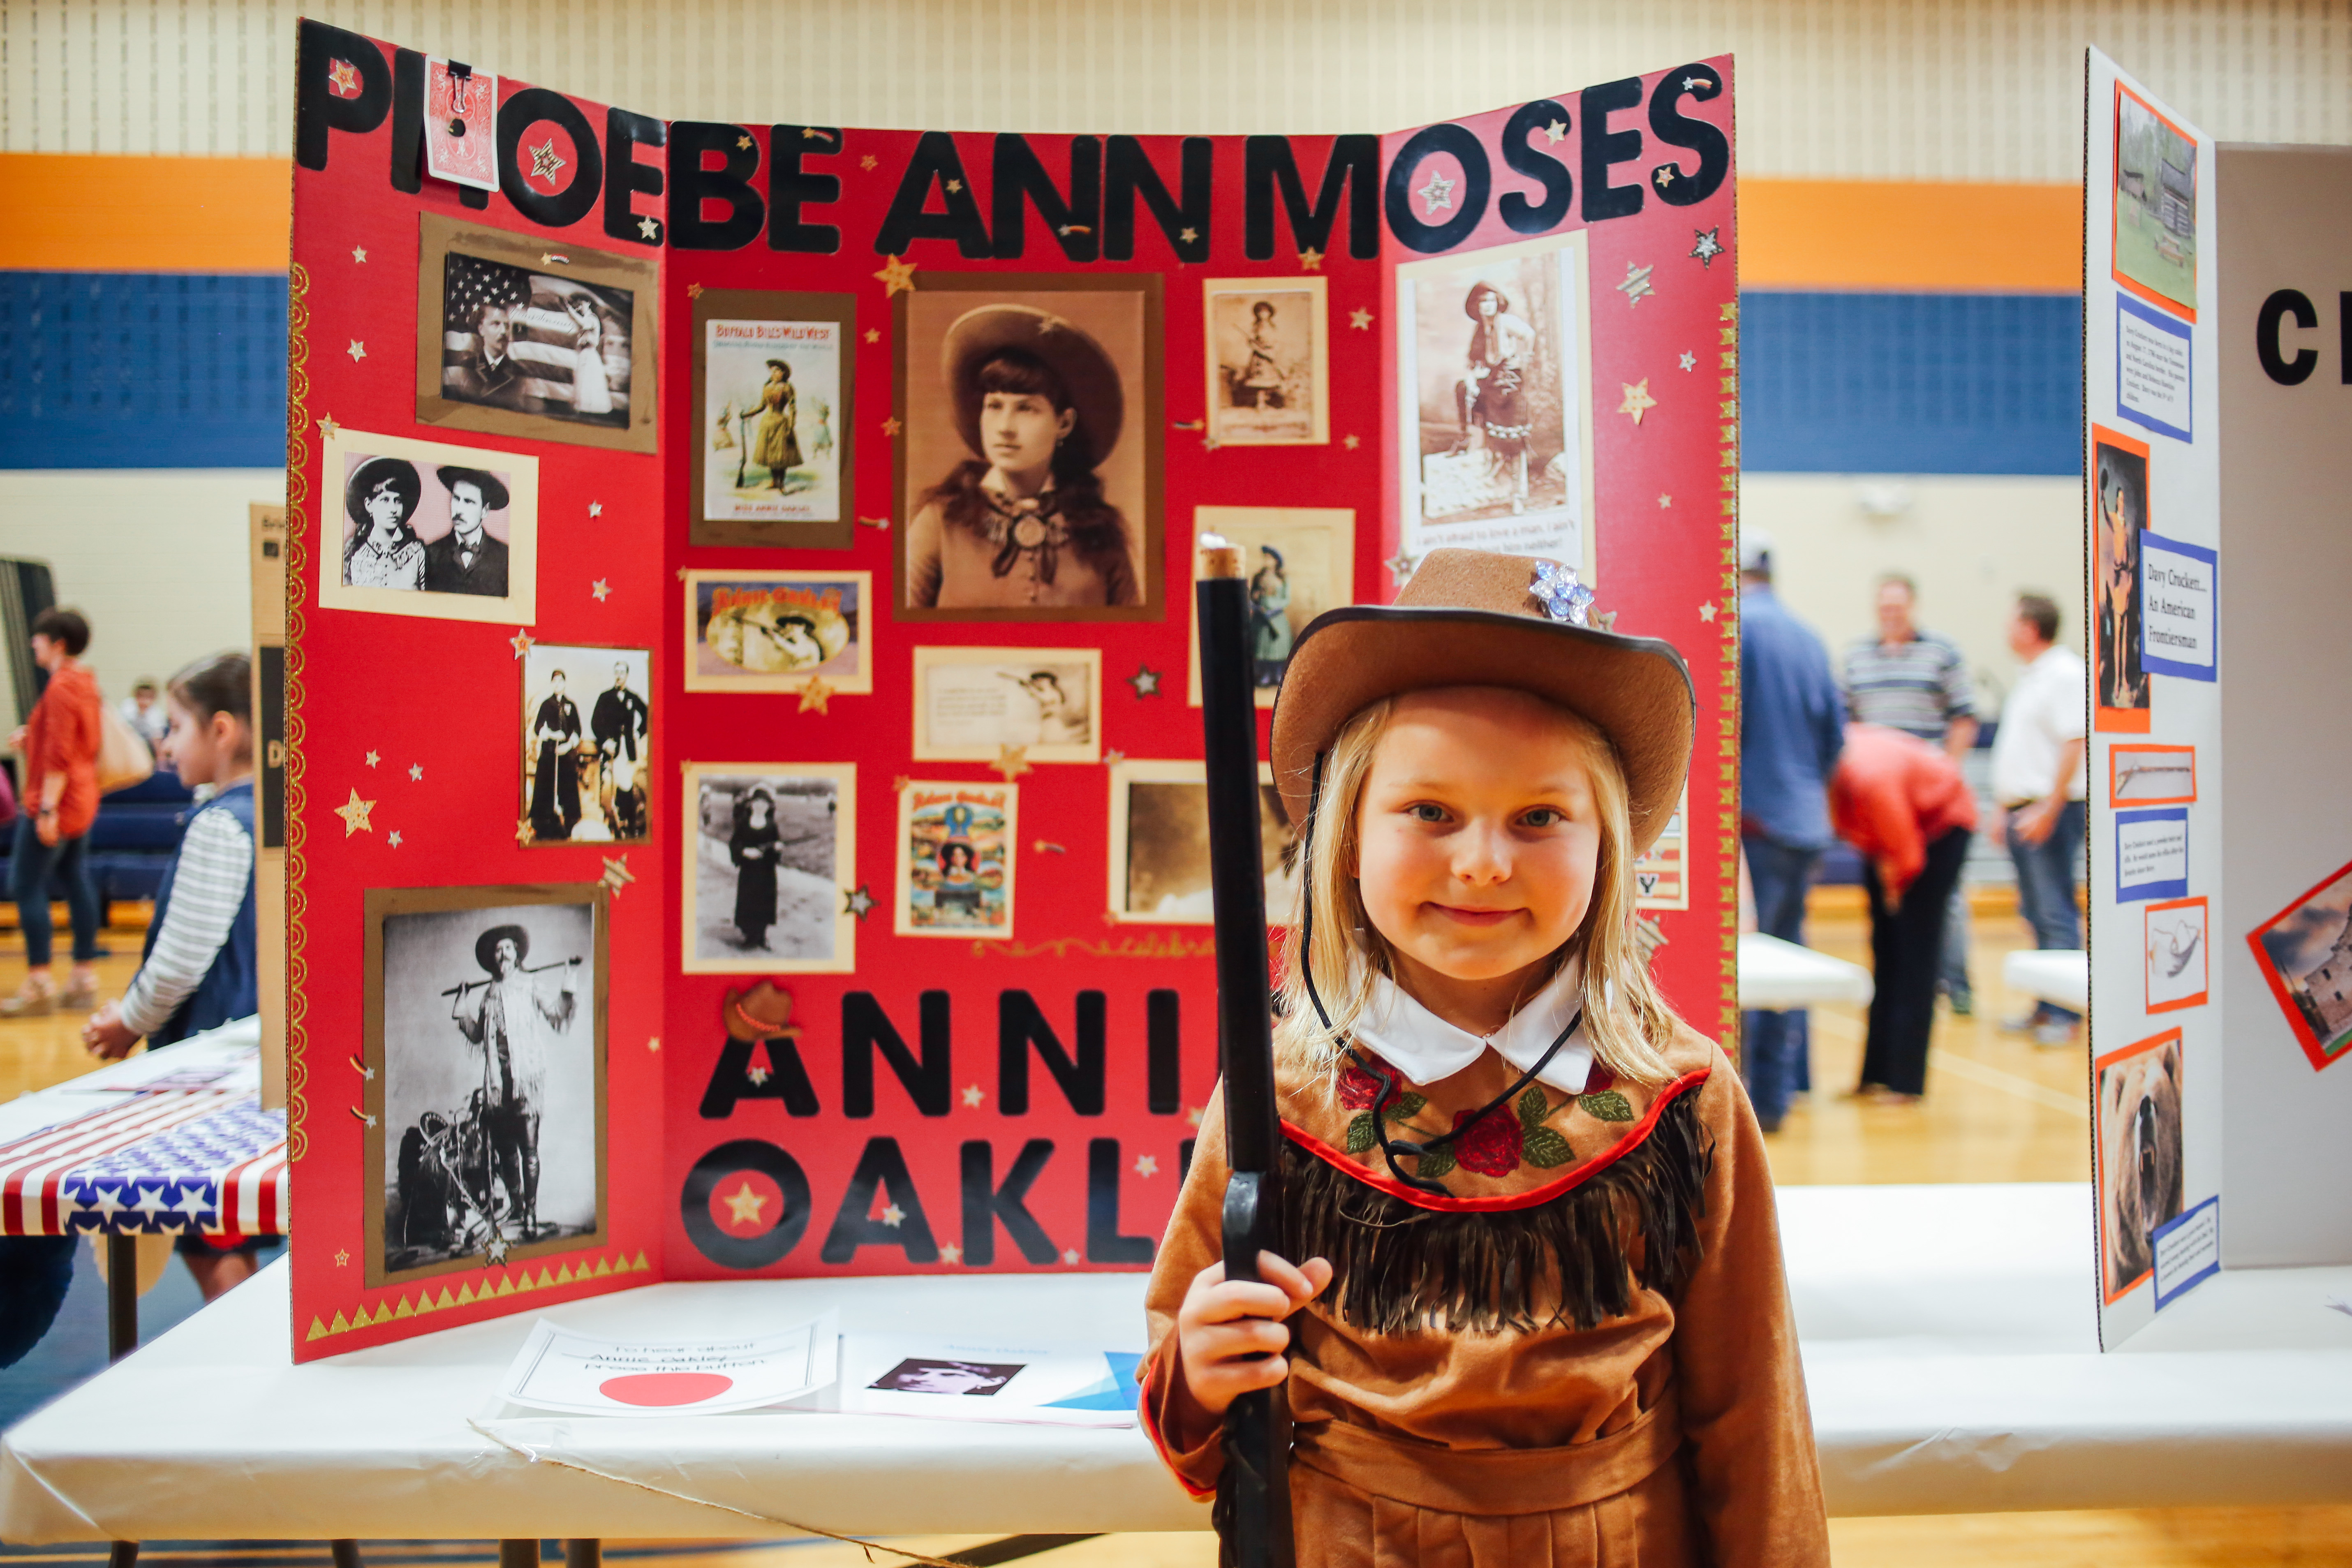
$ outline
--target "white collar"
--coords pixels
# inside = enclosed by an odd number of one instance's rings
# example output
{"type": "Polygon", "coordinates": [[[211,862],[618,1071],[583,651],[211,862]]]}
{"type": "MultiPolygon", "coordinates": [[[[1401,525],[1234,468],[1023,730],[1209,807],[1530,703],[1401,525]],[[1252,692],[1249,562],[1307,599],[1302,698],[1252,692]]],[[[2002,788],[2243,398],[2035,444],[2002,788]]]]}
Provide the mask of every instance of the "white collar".
{"type": "MultiPolygon", "coordinates": [[[[1371,996],[1355,1033],[1356,1040],[1418,1084],[1434,1084],[1469,1067],[1490,1047],[1523,1072],[1536,1065],[1583,1004],[1580,959],[1571,957],[1550,982],[1491,1036],[1480,1037],[1442,1019],[1385,976],[1375,975],[1371,996]]],[[[1540,1081],[1570,1095],[1582,1093],[1594,1056],[1582,1023],[1538,1076],[1540,1081]]]]}

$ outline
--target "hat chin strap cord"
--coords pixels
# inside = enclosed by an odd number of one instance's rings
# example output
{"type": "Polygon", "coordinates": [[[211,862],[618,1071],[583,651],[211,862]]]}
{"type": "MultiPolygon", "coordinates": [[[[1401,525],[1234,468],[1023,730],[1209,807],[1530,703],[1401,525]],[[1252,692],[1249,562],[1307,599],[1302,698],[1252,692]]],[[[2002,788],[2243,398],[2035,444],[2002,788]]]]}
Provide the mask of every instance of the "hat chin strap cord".
{"type": "MultiPolygon", "coordinates": [[[[1449,1132],[1420,1141],[1394,1139],[1387,1131],[1387,1110],[1398,1094],[1402,1075],[1360,1051],[1350,1037],[1346,1044],[1349,1057],[1380,1084],[1380,1091],[1371,1110],[1373,1131],[1392,1178],[1419,1192],[1445,1198],[1455,1195],[1440,1182],[1407,1173],[1398,1163],[1400,1155],[1422,1158],[1454,1141],[1506,1105],[1516,1100],[1565,1046],[1582,1021],[1581,1005],[1540,1058],[1508,1088],[1449,1132]]],[[[1306,991],[1328,1036],[1338,1037],[1312,976],[1314,837],[1326,752],[1316,752],[1308,809],[1302,833],[1302,926],[1297,960],[1306,991]]]]}

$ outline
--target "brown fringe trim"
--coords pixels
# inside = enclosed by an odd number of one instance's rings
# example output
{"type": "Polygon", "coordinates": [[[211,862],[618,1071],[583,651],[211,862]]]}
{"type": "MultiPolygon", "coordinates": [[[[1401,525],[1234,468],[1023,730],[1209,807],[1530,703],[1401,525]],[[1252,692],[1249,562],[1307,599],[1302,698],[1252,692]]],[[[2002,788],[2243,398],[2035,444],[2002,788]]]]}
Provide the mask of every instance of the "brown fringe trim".
{"type": "Polygon", "coordinates": [[[1336,1271],[1328,1300],[1340,1321],[1379,1334],[1408,1334],[1428,1328],[1461,1332],[1532,1331],[1563,1322],[1581,1331],[1632,1310],[1635,1285],[1669,1295],[1685,1279],[1702,1252],[1697,1229],[1714,1152],[1697,1120],[1696,1094],[1685,1094],[1663,1110],[1645,1141],[1592,1178],[1546,1203],[1511,1211],[1453,1212],[1421,1208],[1359,1181],[1285,1139],[1285,1238],[1297,1258],[1326,1257],[1336,1271]]]}

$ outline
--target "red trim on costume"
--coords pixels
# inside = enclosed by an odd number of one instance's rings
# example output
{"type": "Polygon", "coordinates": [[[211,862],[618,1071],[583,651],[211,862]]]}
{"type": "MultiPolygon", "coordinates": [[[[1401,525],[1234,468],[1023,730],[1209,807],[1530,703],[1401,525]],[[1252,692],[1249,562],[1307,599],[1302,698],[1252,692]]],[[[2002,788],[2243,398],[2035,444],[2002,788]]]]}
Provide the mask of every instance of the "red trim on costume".
{"type": "Polygon", "coordinates": [[[1350,1177],[1419,1208],[1445,1212],[1500,1212],[1537,1206],[1582,1184],[1632,1152],[1645,1140],[1668,1105],[1685,1092],[1705,1083],[1712,1071],[1710,1067],[1698,1068],[1667,1085],[1641,1121],[1612,1146],[1573,1168],[1568,1173],[1525,1193],[1490,1197],[1436,1197],[1372,1172],[1285,1119],[1281,1128],[1289,1141],[1350,1177]]]}
{"type": "Polygon", "coordinates": [[[1192,1500],[1202,1500],[1213,1497],[1215,1489],[1199,1487],[1180,1468],[1175,1456],[1153,1417],[1153,1381],[1160,1365],[1158,1357],[1148,1360],[1139,1379],[1139,1421],[1167,1468],[1192,1500]]]}

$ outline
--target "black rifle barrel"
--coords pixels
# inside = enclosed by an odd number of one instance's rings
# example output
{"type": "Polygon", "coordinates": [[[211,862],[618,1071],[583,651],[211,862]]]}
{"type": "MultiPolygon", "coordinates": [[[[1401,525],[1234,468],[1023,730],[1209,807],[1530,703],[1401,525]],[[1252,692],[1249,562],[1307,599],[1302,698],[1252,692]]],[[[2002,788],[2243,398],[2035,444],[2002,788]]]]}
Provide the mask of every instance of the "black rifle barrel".
{"type": "MultiPolygon", "coordinates": [[[[1251,608],[1241,549],[1204,534],[1196,599],[1200,633],[1206,787],[1217,969],[1223,1108],[1231,1174],[1223,1212],[1223,1249],[1227,1279],[1255,1280],[1261,1249],[1283,1256],[1280,1133],[1273,1063],[1251,608]]],[[[1291,1568],[1295,1557],[1287,1480],[1291,1423],[1284,1388],[1244,1394],[1227,1411],[1223,1441],[1225,1460],[1215,1513],[1225,1568],[1291,1568]]]]}

